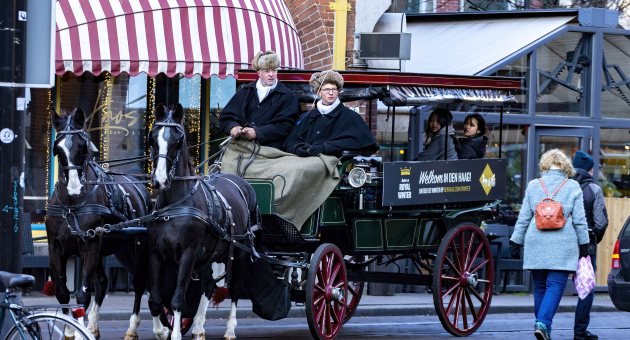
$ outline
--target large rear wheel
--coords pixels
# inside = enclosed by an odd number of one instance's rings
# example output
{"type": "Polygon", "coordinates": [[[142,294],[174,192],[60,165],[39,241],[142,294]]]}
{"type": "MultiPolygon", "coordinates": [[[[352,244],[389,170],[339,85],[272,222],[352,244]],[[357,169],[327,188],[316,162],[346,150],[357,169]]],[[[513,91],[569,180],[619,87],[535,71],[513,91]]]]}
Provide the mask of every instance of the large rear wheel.
{"type": "Polygon", "coordinates": [[[312,336],[316,339],[334,339],[338,334],[344,322],[346,306],[347,288],[347,277],[344,258],[338,247],[333,244],[326,243],[319,246],[311,258],[307,279],[306,288],[306,313],[307,319],[312,336]]]}
{"type": "Polygon", "coordinates": [[[494,274],[493,259],[489,243],[483,231],[475,223],[464,222],[447,232],[440,244],[436,258],[433,276],[433,293],[435,309],[444,328],[451,334],[457,336],[467,336],[475,332],[481,325],[489,309],[492,296],[492,287],[494,274]]]}

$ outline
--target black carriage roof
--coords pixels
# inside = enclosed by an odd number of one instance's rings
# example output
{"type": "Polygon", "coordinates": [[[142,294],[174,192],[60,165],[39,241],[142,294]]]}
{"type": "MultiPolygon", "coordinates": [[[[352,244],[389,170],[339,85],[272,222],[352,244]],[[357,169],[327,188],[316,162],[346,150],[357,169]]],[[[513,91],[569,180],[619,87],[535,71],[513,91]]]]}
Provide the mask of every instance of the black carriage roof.
{"type": "MultiPolygon", "coordinates": [[[[514,94],[522,89],[522,78],[470,76],[431,74],[367,72],[363,71],[339,71],[344,78],[344,88],[340,95],[340,99],[345,102],[349,101],[371,99],[379,99],[389,106],[411,106],[429,104],[459,102],[474,103],[480,105],[497,105],[516,102],[514,94]]],[[[316,94],[308,84],[311,76],[317,70],[278,70],[278,79],[294,91],[302,102],[312,102],[316,94]]],[[[255,70],[237,70],[236,76],[237,82],[241,83],[254,81],[258,78],[255,70]]]]}

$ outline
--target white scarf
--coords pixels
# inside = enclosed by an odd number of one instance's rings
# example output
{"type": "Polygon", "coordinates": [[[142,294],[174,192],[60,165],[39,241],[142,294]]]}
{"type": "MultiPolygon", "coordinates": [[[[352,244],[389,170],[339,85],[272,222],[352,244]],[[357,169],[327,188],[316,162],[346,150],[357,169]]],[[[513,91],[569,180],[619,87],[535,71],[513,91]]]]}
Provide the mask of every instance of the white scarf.
{"type": "Polygon", "coordinates": [[[258,96],[259,102],[262,102],[265,97],[277,86],[278,82],[277,79],[274,84],[270,86],[266,86],[262,85],[261,81],[259,78],[256,83],[257,94],[258,96]]]}
{"type": "Polygon", "coordinates": [[[339,98],[335,98],[337,99],[330,105],[324,105],[321,100],[317,102],[316,106],[317,106],[318,111],[323,115],[325,115],[329,113],[335,109],[340,103],[340,102],[339,98]]]}

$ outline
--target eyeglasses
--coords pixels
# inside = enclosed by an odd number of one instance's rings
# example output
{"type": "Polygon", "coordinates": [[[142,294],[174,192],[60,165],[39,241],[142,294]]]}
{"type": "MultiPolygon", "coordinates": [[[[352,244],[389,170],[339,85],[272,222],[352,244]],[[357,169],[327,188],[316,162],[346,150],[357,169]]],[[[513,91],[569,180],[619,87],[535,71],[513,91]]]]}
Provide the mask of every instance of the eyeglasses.
{"type": "Polygon", "coordinates": [[[321,89],[321,91],[325,93],[332,94],[336,93],[339,90],[336,88],[328,88],[324,89],[321,89]]]}

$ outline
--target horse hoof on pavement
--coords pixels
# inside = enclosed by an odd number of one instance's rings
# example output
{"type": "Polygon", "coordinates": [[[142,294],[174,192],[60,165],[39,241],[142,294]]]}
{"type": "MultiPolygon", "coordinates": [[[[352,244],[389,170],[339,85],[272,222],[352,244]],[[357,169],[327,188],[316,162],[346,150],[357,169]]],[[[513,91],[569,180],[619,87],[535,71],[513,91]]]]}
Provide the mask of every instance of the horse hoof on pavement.
{"type": "Polygon", "coordinates": [[[228,340],[236,340],[236,337],[226,337],[223,339],[228,340]]]}
{"type": "Polygon", "coordinates": [[[200,333],[194,334],[193,332],[192,336],[192,339],[195,340],[205,340],[205,332],[204,333],[200,333]]]}
{"type": "Polygon", "coordinates": [[[155,338],[158,340],[168,340],[170,337],[170,331],[168,328],[164,328],[164,330],[159,332],[155,334],[155,338]]]}
{"type": "Polygon", "coordinates": [[[98,329],[94,330],[92,330],[90,331],[97,340],[100,339],[100,330],[98,329]]]}
{"type": "Polygon", "coordinates": [[[138,340],[138,335],[136,334],[127,332],[126,334],[125,332],[124,340],[138,340]]]}

